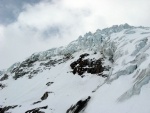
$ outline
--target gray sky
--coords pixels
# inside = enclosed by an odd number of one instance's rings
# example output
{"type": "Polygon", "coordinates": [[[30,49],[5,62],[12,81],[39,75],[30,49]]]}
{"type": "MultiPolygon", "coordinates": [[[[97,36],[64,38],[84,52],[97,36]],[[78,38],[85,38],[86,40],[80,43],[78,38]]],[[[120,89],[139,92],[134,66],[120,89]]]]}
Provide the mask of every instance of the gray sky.
{"type": "Polygon", "coordinates": [[[0,69],[6,68],[15,62],[23,60],[32,54],[32,53],[49,49],[53,47],[56,47],[68,44],[71,41],[77,39],[79,35],[83,35],[89,31],[93,32],[97,29],[100,29],[114,25],[127,23],[131,25],[138,26],[150,26],[150,21],[149,23],[150,17],[150,0],[0,0],[0,69]]]}
{"type": "Polygon", "coordinates": [[[0,0],[0,24],[2,24],[6,25],[11,23],[17,20],[17,18],[19,15],[24,9],[24,5],[29,4],[33,5],[36,4],[40,2],[40,0],[0,0]]]}

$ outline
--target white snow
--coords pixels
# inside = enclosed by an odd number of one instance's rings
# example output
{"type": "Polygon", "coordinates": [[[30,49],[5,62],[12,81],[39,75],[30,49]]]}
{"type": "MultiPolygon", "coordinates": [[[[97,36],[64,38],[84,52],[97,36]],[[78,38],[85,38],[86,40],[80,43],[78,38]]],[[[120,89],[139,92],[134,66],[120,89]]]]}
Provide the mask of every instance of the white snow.
{"type": "Polygon", "coordinates": [[[34,74],[33,78],[29,79],[27,74],[22,77],[15,80],[13,78],[14,74],[10,74],[12,70],[20,65],[20,63],[17,63],[10,67],[5,73],[10,75],[8,79],[0,82],[1,83],[6,85],[6,87],[0,90],[0,105],[5,106],[14,105],[18,105],[18,107],[9,110],[8,112],[17,113],[23,113],[28,110],[38,107],[40,107],[48,105],[48,108],[41,110],[47,113],[66,113],[67,109],[69,109],[71,105],[73,105],[80,100],[89,96],[91,96],[91,98],[85,109],[84,113],[150,113],[150,95],[150,90],[150,28],[140,27],[135,27],[124,24],[126,25],[115,26],[101,30],[98,30],[93,34],[90,32],[80,37],[65,47],[55,48],[42,52],[36,53],[28,58],[33,59],[38,58],[39,60],[35,62],[33,66],[29,68],[21,68],[26,71],[31,70],[29,71],[35,70],[40,68],[42,70],[38,74],[34,74]],[[77,74],[73,74],[71,69],[70,64],[78,59],[80,55],[86,53],[91,54],[85,58],[94,59],[104,58],[103,66],[109,66],[111,69],[108,71],[104,71],[103,74],[107,74],[109,78],[104,78],[95,74],[84,73],[85,76],[83,78],[77,74]],[[47,67],[40,66],[40,63],[46,63],[49,59],[54,60],[58,60],[62,58],[69,53],[74,57],[60,64],[55,64],[55,66],[47,67]],[[33,103],[39,101],[43,95],[46,91],[50,92],[48,98],[40,103],[33,105],[33,103]],[[55,82],[49,86],[45,84],[49,82],[55,82]]]}

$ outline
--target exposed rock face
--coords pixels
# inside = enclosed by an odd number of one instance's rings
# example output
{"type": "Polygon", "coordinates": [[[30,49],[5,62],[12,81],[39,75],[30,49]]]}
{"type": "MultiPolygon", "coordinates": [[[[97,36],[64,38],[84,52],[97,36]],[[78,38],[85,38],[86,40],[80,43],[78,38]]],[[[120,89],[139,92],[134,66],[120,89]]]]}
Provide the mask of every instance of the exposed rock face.
{"type": "Polygon", "coordinates": [[[80,58],[78,60],[71,63],[70,66],[73,70],[72,73],[75,74],[77,73],[78,74],[81,76],[82,75],[86,72],[88,73],[101,75],[101,72],[103,72],[105,68],[103,67],[102,66],[102,59],[97,59],[99,60],[93,59],[84,59],[85,57],[89,55],[90,54],[85,53],[85,54],[80,55],[80,58]]]}
{"type": "Polygon", "coordinates": [[[66,62],[68,60],[73,58],[71,54],[67,53],[69,54],[64,54],[63,57],[62,57],[58,59],[53,59],[50,57],[46,57],[46,59],[43,59],[45,60],[39,58],[39,55],[33,55],[26,60],[16,66],[11,66],[10,72],[13,74],[14,73],[13,79],[14,78],[16,81],[19,78],[25,76],[23,75],[28,75],[29,80],[30,79],[35,75],[39,73],[43,72],[43,70],[51,69],[51,67],[55,67],[56,64],[60,64],[66,62]],[[36,62],[39,62],[38,66],[36,66],[38,67],[34,69],[33,67],[36,65],[36,62]]]}
{"type": "Polygon", "coordinates": [[[21,77],[25,75],[26,74],[30,73],[30,70],[26,70],[26,68],[28,68],[32,67],[34,63],[38,60],[38,58],[36,55],[34,58],[30,58],[22,62],[19,66],[20,67],[13,68],[15,69],[11,72],[16,74],[15,75],[13,78],[16,80],[16,79],[21,77]]]}
{"type": "Polygon", "coordinates": [[[85,110],[84,109],[86,106],[91,97],[89,96],[87,99],[78,101],[75,105],[73,105],[68,109],[66,113],[81,113],[85,110]]]}

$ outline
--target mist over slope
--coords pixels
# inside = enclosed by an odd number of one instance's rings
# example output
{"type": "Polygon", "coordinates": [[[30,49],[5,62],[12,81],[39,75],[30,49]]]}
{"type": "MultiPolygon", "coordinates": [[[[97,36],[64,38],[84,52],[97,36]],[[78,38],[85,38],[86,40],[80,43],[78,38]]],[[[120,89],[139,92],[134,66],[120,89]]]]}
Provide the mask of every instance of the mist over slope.
{"type": "Polygon", "coordinates": [[[150,95],[150,55],[150,28],[146,27],[136,27],[125,24],[123,25],[115,25],[111,27],[100,30],[99,29],[94,33],[89,32],[69,44],[65,47],[54,48],[41,52],[33,54],[25,60],[14,64],[5,71],[0,71],[0,113],[10,112],[13,113],[150,113],[150,95]]]}

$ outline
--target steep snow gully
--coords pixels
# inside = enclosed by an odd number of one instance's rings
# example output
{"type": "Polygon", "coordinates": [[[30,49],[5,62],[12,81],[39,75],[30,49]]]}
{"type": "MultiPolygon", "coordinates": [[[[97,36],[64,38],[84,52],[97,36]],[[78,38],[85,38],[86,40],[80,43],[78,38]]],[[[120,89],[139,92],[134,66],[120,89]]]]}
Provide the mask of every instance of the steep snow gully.
{"type": "Polygon", "coordinates": [[[14,64],[6,70],[0,71],[0,113],[150,113],[150,95],[150,55],[150,27],[135,27],[127,24],[115,25],[111,27],[100,30],[99,29],[94,33],[89,32],[75,40],[65,47],[53,48],[49,50],[33,54],[25,60],[14,64]]]}

